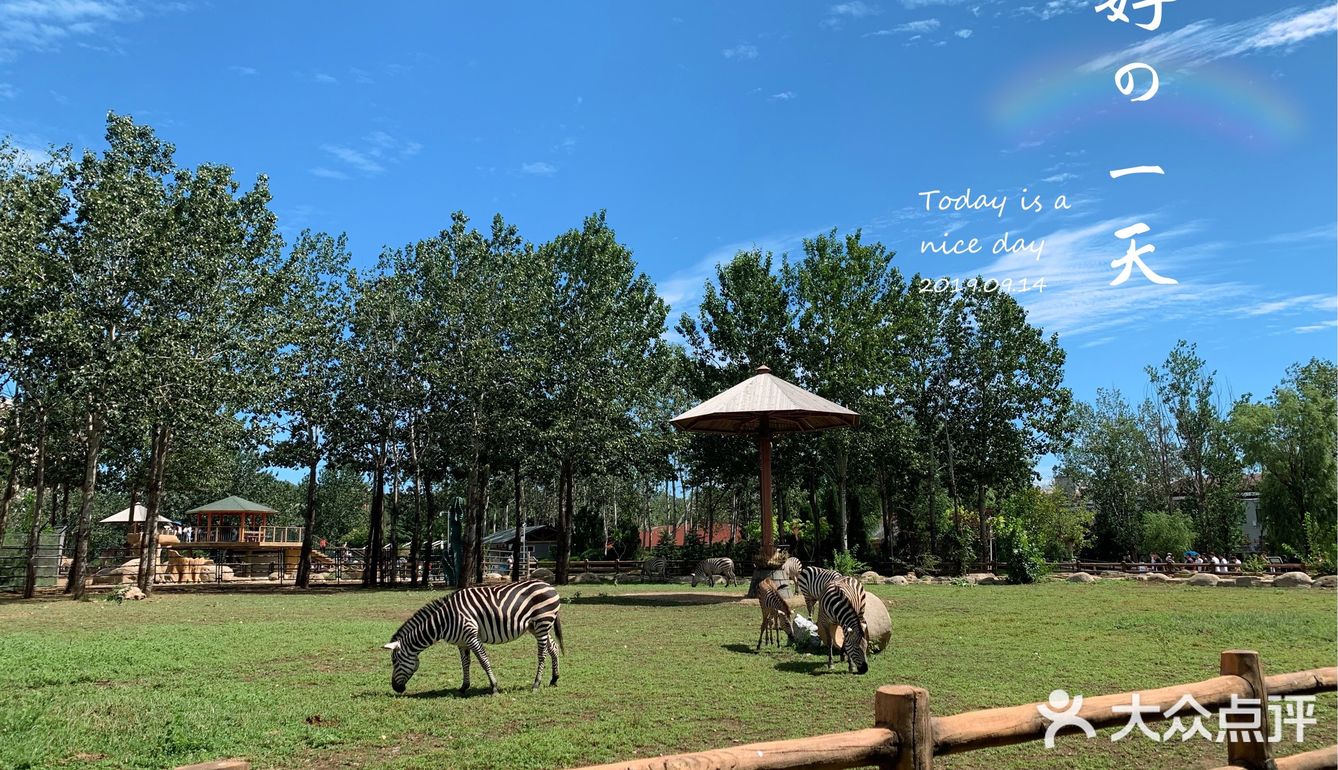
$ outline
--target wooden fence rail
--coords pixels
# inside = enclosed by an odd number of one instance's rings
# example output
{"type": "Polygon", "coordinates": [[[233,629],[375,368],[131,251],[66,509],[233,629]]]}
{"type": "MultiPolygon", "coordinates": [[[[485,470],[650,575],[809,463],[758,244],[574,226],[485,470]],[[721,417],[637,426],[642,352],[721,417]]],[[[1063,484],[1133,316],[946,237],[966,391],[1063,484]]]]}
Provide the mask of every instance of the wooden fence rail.
{"type": "MultiPolygon", "coordinates": [[[[941,717],[931,716],[927,691],[915,687],[887,685],[876,690],[873,728],[790,740],[751,744],[702,752],[632,760],[587,767],[579,770],[706,770],[723,767],[732,770],[836,770],[874,765],[885,770],[932,770],[933,757],[1043,739],[1050,725],[1034,704],[982,710],[941,717]]],[[[1129,723],[1130,714],[1114,710],[1116,706],[1128,707],[1136,694],[1143,707],[1157,707],[1156,712],[1143,714],[1145,723],[1166,720],[1165,712],[1187,694],[1206,710],[1215,711],[1237,699],[1257,699],[1258,723],[1264,736],[1270,735],[1268,697],[1333,692],[1338,685],[1338,668],[1330,667],[1264,677],[1256,651],[1225,651],[1221,657],[1221,675],[1204,681],[1085,699],[1076,714],[1097,729],[1129,723]]],[[[1228,765],[1218,770],[1312,770],[1338,767],[1338,746],[1274,759],[1271,743],[1245,740],[1228,731],[1226,743],[1228,765]]],[[[1238,708],[1251,708],[1238,702],[1238,708]]]]}

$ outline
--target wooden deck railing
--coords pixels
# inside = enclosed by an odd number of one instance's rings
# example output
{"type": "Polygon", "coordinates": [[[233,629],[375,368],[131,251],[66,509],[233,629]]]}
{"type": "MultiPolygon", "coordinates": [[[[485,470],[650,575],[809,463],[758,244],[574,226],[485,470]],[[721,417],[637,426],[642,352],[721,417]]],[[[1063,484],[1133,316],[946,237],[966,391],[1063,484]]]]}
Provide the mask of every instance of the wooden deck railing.
{"type": "MultiPolygon", "coordinates": [[[[943,717],[931,716],[927,691],[915,687],[887,685],[876,690],[873,728],[790,740],[751,744],[695,753],[631,760],[587,767],[580,770],[706,770],[714,767],[735,770],[836,770],[874,765],[887,770],[932,770],[934,757],[1043,739],[1050,724],[1034,704],[974,711],[943,717]]],[[[1227,650],[1220,658],[1221,675],[1204,681],[1149,690],[1086,698],[1076,715],[1098,729],[1129,723],[1130,714],[1115,711],[1115,706],[1128,706],[1136,693],[1143,706],[1157,706],[1157,712],[1142,715],[1145,722],[1166,721],[1165,712],[1187,694],[1206,710],[1215,711],[1230,704],[1232,697],[1257,700],[1258,723],[1264,736],[1270,735],[1268,697],[1332,692],[1338,685],[1338,668],[1330,667],[1264,677],[1257,652],[1227,650]]],[[[1241,740],[1239,734],[1226,733],[1227,768],[1297,770],[1338,767],[1338,746],[1274,759],[1271,754],[1274,743],[1241,740]]]]}

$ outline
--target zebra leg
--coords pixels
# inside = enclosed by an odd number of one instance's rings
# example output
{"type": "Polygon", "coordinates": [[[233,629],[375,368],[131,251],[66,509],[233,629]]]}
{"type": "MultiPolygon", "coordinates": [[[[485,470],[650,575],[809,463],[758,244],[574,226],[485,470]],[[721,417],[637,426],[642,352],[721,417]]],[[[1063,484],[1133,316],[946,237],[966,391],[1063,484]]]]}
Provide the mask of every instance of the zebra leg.
{"type": "Polygon", "coordinates": [[[536,631],[535,636],[537,643],[537,656],[538,660],[536,674],[532,686],[532,691],[537,691],[540,686],[540,682],[544,664],[546,651],[549,645],[548,636],[546,632],[536,631]]]}
{"type": "Polygon", "coordinates": [[[550,686],[556,686],[559,678],[559,660],[557,646],[553,637],[549,635],[547,646],[549,652],[551,672],[550,686]]]}
{"type": "Polygon", "coordinates": [[[832,644],[834,637],[834,633],[829,630],[828,635],[828,652],[827,667],[829,671],[833,669],[832,648],[832,644]]]}
{"type": "Polygon", "coordinates": [[[754,652],[760,652],[760,648],[762,644],[763,638],[768,626],[767,617],[763,614],[762,622],[759,631],[759,635],[757,645],[754,652]]]}
{"type": "Polygon", "coordinates": [[[495,696],[499,691],[498,685],[485,651],[483,644],[476,634],[470,636],[468,642],[469,648],[478,659],[489,679],[491,692],[495,696]]]}
{"type": "Polygon", "coordinates": [[[470,651],[468,647],[462,645],[458,647],[460,654],[462,669],[462,684],[459,690],[461,695],[465,694],[469,689],[470,671],[470,651]]]}

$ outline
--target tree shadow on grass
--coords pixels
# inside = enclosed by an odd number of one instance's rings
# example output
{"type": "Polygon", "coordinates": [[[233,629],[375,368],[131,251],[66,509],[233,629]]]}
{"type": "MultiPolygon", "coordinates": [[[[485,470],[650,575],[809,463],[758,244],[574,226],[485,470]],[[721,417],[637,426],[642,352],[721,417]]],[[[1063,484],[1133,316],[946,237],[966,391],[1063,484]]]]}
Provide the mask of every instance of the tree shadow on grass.
{"type": "Polygon", "coordinates": [[[732,603],[738,603],[743,597],[737,594],[712,594],[677,592],[671,593],[605,595],[585,595],[570,598],[569,602],[574,604],[652,607],[672,607],[732,603]]]}
{"type": "Polygon", "coordinates": [[[760,654],[755,648],[754,646],[739,643],[723,644],[722,648],[728,651],[741,654],[756,655],[760,654]]]}

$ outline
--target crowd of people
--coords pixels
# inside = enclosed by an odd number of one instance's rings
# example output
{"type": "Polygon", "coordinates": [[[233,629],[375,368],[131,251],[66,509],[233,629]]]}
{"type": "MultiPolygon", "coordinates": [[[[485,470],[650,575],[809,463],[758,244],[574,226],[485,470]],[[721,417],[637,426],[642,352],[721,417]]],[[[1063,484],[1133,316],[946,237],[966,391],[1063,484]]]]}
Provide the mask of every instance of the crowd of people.
{"type": "Polygon", "coordinates": [[[1221,574],[1241,573],[1242,560],[1238,554],[1231,557],[1210,552],[1205,554],[1194,551],[1186,551],[1180,560],[1176,559],[1173,553],[1167,551],[1162,557],[1153,551],[1145,562],[1140,562],[1130,555],[1126,555],[1123,560],[1127,571],[1150,572],[1174,572],[1183,570],[1197,572],[1209,572],[1221,574]]]}

